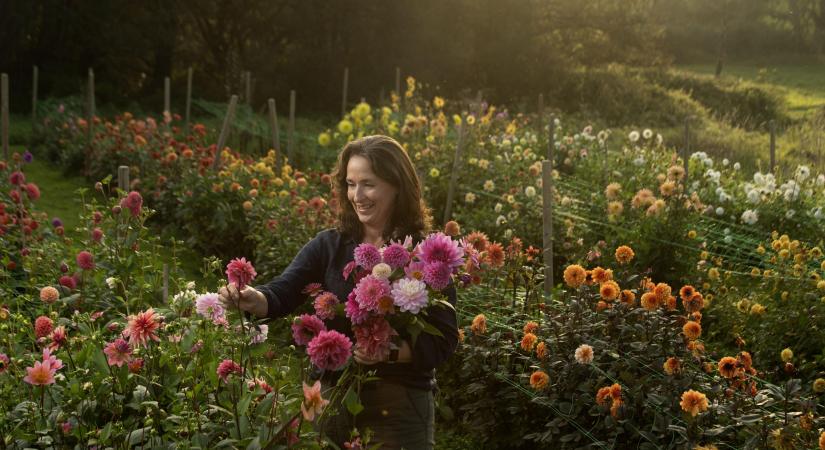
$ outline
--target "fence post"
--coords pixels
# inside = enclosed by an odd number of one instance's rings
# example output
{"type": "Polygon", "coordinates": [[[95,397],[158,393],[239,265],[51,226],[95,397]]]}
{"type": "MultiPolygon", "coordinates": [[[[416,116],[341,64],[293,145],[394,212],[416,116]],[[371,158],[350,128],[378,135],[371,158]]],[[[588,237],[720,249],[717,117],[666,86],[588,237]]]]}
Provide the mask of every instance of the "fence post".
{"type": "Polygon", "coordinates": [[[163,304],[167,304],[169,295],[169,268],[168,264],[164,263],[163,265],[162,280],[162,298],[163,304]]]}
{"type": "Polygon", "coordinates": [[[296,98],[296,91],[291,89],[290,94],[290,105],[287,142],[287,147],[288,161],[291,166],[295,167],[294,153],[294,136],[295,120],[296,98]]]}
{"type": "Polygon", "coordinates": [[[281,159],[280,140],[278,122],[276,104],[274,99],[270,98],[267,103],[268,103],[269,114],[271,133],[272,147],[276,152],[276,173],[280,173],[280,163],[281,159]]]}
{"type": "Polygon", "coordinates": [[[349,76],[349,71],[348,67],[345,67],[343,77],[342,100],[341,115],[342,119],[346,113],[347,107],[348,90],[349,76]]]}
{"type": "Polygon", "coordinates": [[[87,96],[87,150],[84,163],[84,175],[89,176],[89,162],[91,155],[92,149],[93,129],[95,113],[95,91],[94,93],[95,86],[94,73],[92,68],[88,68],[87,96]]]}
{"type": "Polygon", "coordinates": [[[544,282],[544,287],[545,301],[552,301],[552,290],[554,286],[554,271],[553,228],[553,182],[552,178],[553,156],[553,147],[552,128],[550,132],[548,153],[550,157],[546,160],[542,162],[542,186],[543,220],[543,238],[544,282]]]}
{"type": "Polygon", "coordinates": [[[230,130],[230,126],[234,116],[238,101],[238,95],[232,95],[226,113],[217,145],[213,162],[213,169],[219,168],[222,151],[224,147],[230,130]]]}
{"type": "Polygon", "coordinates": [[[2,132],[2,147],[5,161],[9,161],[9,102],[8,75],[4,72],[0,77],[0,123],[1,121],[0,132],[2,132]]]}
{"type": "Polygon", "coordinates": [[[251,72],[246,70],[245,75],[245,95],[244,99],[246,104],[251,107],[252,101],[251,97],[252,95],[252,87],[251,72]]]}
{"type": "Polygon", "coordinates": [[[458,127],[458,140],[454,155],[453,167],[452,169],[451,176],[448,188],[447,197],[443,219],[443,223],[447,223],[451,219],[452,205],[454,197],[455,185],[457,181],[458,173],[458,166],[460,161],[462,149],[465,141],[465,127],[466,117],[462,117],[462,121],[458,127]]]}
{"type": "Polygon", "coordinates": [[[189,67],[187,73],[187,90],[186,95],[185,118],[185,129],[187,134],[189,131],[190,118],[191,106],[192,85],[193,77],[193,71],[192,67],[189,67]]]}
{"type": "Polygon", "coordinates": [[[770,172],[773,174],[776,166],[776,138],[775,121],[771,119],[769,123],[770,127],[770,172]]]}
{"type": "Polygon", "coordinates": [[[395,71],[396,71],[395,78],[395,89],[396,93],[399,97],[399,100],[403,99],[403,97],[401,91],[401,72],[400,67],[396,66],[395,71]]]}
{"type": "Polygon", "coordinates": [[[683,158],[684,172],[684,185],[685,191],[687,194],[687,189],[689,177],[689,168],[690,146],[690,119],[689,117],[685,119],[684,132],[683,158]]]}
{"type": "Polygon", "coordinates": [[[118,167],[118,177],[117,181],[119,189],[127,193],[130,189],[130,170],[129,166],[122,165],[118,167]]]}
{"type": "Polygon", "coordinates": [[[39,70],[36,64],[33,68],[32,95],[32,105],[31,124],[31,128],[30,141],[33,141],[34,137],[34,133],[37,117],[38,90],[39,78],[39,70]]]}

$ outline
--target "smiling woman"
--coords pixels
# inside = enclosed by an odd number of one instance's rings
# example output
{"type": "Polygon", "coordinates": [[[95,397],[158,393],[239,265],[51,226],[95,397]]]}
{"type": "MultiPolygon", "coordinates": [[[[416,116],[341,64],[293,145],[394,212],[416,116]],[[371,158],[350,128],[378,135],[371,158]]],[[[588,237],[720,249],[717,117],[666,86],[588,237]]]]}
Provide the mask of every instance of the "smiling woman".
{"type": "MultiPolygon", "coordinates": [[[[398,242],[409,240],[410,245],[419,243],[430,229],[429,212],[421,197],[421,186],[409,156],[398,142],[387,136],[369,136],[347,143],[340,153],[333,177],[339,207],[337,227],[320,233],[303,248],[284,272],[265,285],[238,290],[231,284],[219,291],[222,300],[261,317],[277,318],[288,315],[307,299],[301,290],[315,282],[337,299],[349,299],[355,287],[353,279],[342,275],[355,258],[362,243],[374,244],[374,258],[381,260],[377,248],[396,242],[385,247],[384,257],[388,259],[393,247],[404,249],[398,242]]],[[[368,429],[372,434],[371,443],[382,443],[382,449],[431,449],[434,445],[434,370],[451,356],[459,342],[455,309],[434,307],[426,310],[427,321],[438,330],[438,334],[422,333],[413,341],[406,329],[392,330],[379,327],[361,327],[359,341],[387,338],[386,334],[397,335],[392,351],[370,354],[357,347],[352,355],[355,362],[376,373],[377,380],[362,384],[360,399],[364,409],[357,416],[357,427],[362,433],[368,429]]],[[[323,413],[320,420],[323,433],[340,447],[351,438],[350,433],[356,425],[355,418],[342,408],[340,399],[329,407],[341,409],[339,414],[323,413]]],[[[345,317],[333,316],[315,325],[353,337],[353,324],[345,317]]],[[[340,372],[327,370],[320,375],[322,390],[329,399],[328,390],[336,385],[340,372]]],[[[451,284],[441,291],[454,307],[457,292],[451,284]]],[[[380,294],[382,283],[376,282],[372,288],[380,294]]]]}

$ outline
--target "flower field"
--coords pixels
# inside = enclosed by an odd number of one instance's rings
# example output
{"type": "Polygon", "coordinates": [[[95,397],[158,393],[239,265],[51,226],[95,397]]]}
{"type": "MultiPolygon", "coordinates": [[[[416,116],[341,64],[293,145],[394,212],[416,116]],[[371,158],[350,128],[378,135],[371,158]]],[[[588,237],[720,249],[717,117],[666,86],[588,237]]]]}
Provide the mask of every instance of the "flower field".
{"type": "MultiPolygon", "coordinates": [[[[75,105],[55,103],[38,128],[38,144],[0,164],[0,448],[323,448],[323,418],[341,406],[356,414],[360,405],[349,384],[324,393],[311,376],[315,367],[345,371],[353,383],[366,376],[351,356],[354,349],[384,355],[394,328],[411,328],[423,336],[437,333],[420,312],[427,303],[449,303],[435,293],[455,283],[460,328],[456,353],[438,369],[437,426],[465,437],[466,448],[825,448],[825,332],[821,324],[825,314],[825,176],[801,164],[785,176],[766,170],[746,172],[741,161],[715,160],[700,150],[686,156],[653,130],[601,131],[582,121],[430,95],[427,87],[408,77],[405,90],[380,107],[362,102],[319,135],[311,153],[319,156],[304,167],[294,167],[274,150],[257,156],[214,145],[214,131],[199,123],[185,129],[179,116],[138,117],[128,112],[86,121],[75,105]],[[349,272],[358,282],[353,299],[339,299],[319,286],[307,288],[308,300],[293,317],[264,323],[222,306],[214,292],[229,282],[241,287],[279,275],[308,240],[335,224],[336,205],[330,173],[339,149],[350,139],[384,133],[401,141],[415,165],[437,228],[422,244],[394,243],[382,250],[359,247],[349,272]],[[26,166],[35,156],[87,177],[89,187],[78,194],[79,229],[71,230],[37,206],[41,188],[26,179],[26,166]],[[196,249],[204,258],[199,278],[185,276],[177,256],[164,257],[161,229],[175,230],[186,239],[172,244],[196,249]],[[552,261],[544,261],[543,204],[552,201],[552,261]],[[355,344],[323,324],[337,315],[357,324],[355,344]],[[130,166],[130,189],[116,189],[120,165],[130,166]],[[544,265],[553,262],[555,283],[545,296],[544,265]],[[553,157],[553,172],[542,175],[542,160],[553,157]],[[551,183],[552,200],[543,198],[544,183],[551,183]]],[[[361,429],[348,448],[368,448],[370,432],[361,429]]],[[[458,441],[437,443],[442,448],[463,448],[458,441]]]]}

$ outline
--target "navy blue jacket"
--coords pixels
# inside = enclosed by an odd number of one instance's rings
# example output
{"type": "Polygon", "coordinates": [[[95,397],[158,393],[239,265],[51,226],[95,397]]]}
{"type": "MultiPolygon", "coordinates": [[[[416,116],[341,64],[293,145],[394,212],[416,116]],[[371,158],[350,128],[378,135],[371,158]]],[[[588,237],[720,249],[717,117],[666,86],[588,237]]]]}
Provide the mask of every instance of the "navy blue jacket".
{"type": "MultiPolygon", "coordinates": [[[[310,283],[321,283],[324,290],[334,293],[341,302],[345,302],[349,294],[355,287],[351,279],[345,280],[342,273],[345,265],[354,259],[353,253],[358,243],[351,237],[343,235],[333,228],[321,232],[305,245],[283,273],[269,282],[255,287],[264,294],[268,303],[268,317],[273,318],[286,316],[307,300],[308,296],[302,293],[303,288],[310,283]]],[[[421,389],[434,389],[434,369],[448,359],[456,349],[458,341],[457,321],[454,309],[436,305],[427,309],[427,321],[442,333],[443,337],[423,332],[418,335],[412,353],[412,363],[380,363],[367,367],[383,380],[421,389]]],[[[337,317],[326,322],[327,329],[333,329],[353,337],[350,322],[346,317],[337,317]]],[[[450,286],[443,292],[454,307],[457,295],[454,287],[450,286]]],[[[397,330],[404,337],[404,330],[397,330]]]]}

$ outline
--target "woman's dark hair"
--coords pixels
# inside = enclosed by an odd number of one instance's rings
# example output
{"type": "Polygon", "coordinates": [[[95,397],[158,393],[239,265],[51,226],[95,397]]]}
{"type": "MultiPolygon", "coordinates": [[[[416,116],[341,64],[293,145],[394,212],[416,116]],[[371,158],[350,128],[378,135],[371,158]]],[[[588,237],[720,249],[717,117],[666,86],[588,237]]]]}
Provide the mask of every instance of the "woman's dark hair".
{"type": "Polygon", "coordinates": [[[360,138],[347,143],[339,154],[337,165],[332,175],[335,193],[338,204],[338,230],[360,241],[363,237],[363,226],[347,196],[347,166],[351,156],[361,156],[368,160],[375,175],[398,189],[397,198],[390,218],[382,234],[385,239],[400,239],[407,235],[422,237],[431,228],[431,219],[429,211],[421,195],[421,183],[410,159],[403,147],[391,137],[380,135],[373,135],[360,138]]]}

